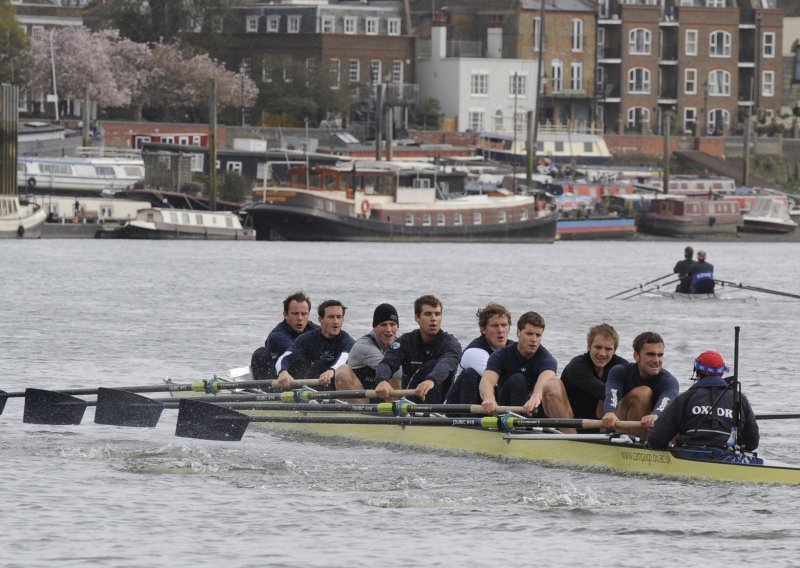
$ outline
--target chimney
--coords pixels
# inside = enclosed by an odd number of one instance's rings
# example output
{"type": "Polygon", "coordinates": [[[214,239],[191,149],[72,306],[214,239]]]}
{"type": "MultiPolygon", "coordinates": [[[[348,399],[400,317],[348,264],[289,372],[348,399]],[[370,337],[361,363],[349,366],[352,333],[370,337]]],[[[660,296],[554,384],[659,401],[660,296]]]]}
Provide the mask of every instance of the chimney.
{"type": "Polygon", "coordinates": [[[431,28],[431,55],[438,59],[443,59],[447,57],[447,32],[445,26],[435,26],[431,28]]]}

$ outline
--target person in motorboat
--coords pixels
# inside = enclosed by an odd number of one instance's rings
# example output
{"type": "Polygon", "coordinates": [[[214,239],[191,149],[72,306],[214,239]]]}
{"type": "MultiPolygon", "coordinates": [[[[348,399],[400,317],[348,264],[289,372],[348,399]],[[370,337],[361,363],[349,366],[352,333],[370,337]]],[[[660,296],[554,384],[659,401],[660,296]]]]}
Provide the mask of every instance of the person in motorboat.
{"type": "Polygon", "coordinates": [[[629,433],[644,437],[650,431],[668,405],[679,394],[679,385],[677,380],[670,372],[663,368],[664,342],[660,335],[650,330],[639,334],[633,341],[634,361],[616,365],[609,371],[605,391],[603,427],[610,430],[617,430],[618,421],[638,421],[642,426],[629,433]]]}
{"type": "Polygon", "coordinates": [[[332,390],[335,385],[334,381],[335,371],[347,360],[348,354],[355,342],[351,336],[342,329],[346,308],[339,300],[326,300],[317,307],[319,328],[299,335],[292,345],[276,362],[276,367],[279,371],[277,384],[284,389],[290,389],[295,379],[320,379],[320,390],[332,390]]]}
{"type": "Polygon", "coordinates": [[[251,358],[250,368],[254,380],[273,380],[277,378],[276,361],[293,343],[298,336],[308,331],[318,329],[318,325],[310,321],[311,301],[301,290],[287,297],[283,302],[283,320],[271,330],[265,341],[265,345],[255,350],[251,358]]]}
{"type": "Polygon", "coordinates": [[[573,358],[564,369],[561,376],[575,418],[595,419],[602,418],[606,383],[609,371],[616,365],[628,362],[616,353],[619,343],[619,336],[614,327],[606,323],[602,323],[591,327],[587,335],[587,352],[573,358]]]}
{"type": "Polygon", "coordinates": [[[432,404],[441,404],[452,383],[462,352],[460,343],[454,336],[442,330],[443,305],[439,299],[431,295],[423,295],[414,301],[415,320],[419,328],[402,335],[398,341],[392,344],[375,371],[376,393],[379,398],[388,399],[393,388],[415,389],[417,398],[432,404]],[[395,372],[402,367],[401,381],[392,378],[395,372]]]}
{"type": "Polygon", "coordinates": [[[463,352],[454,382],[447,395],[445,403],[458,404],[481,404],[479,389],[479,384],[490,355],[499,349],[514,342],[509,339],[511,323],[511,315],[507,308],[497,303],[491,302],[484,307],[478,310],[477,314],[480,336],[470,342],[463,352]]]}
{"type": "Polygon", "coordinates": [[[489,358],[479,386],[483,409],[486,414],[496,414],[498,406],[522,406],[524,412],[531,416],[555,418],[572,418],[572,413],[563,384],[556,375],[557,369],[557,360],[541,343],[545,327],[544,318],[536,312],[530,311],[522,314],[517,323],[517,342],[494,352],[489,358]]]}
{"type": "Polygon", "coordinates": [[[695,294],[713,294],[715,285],[714,276],[714,268],[712,264],[706,261],[706,252],[702,250],[697,252],[697,261],[689,268],[688,272],[690,280],[690,293],[695,294]]]}
{"type": "MultiPolygon", "coordinates": [[[[728,446],[734,424],[734,387],[722,377],[729,369],[720,353],[710,350],[700,354],[694,361],[694,371],[692,379],[696,381],[689,389],[675,398],[665,410],[648,435],[647,444],[654,449],[666,449],[673,440],[676,447],[704,447],[724,449],[728,446]]],[[[741,428],[737,426],[736,443],[743,449],[747,451],[755,450],[759,444],[759,430],[755,415],[749,402],[745,396],[741,394],[740,403],[741,428]]]]}
{"type": "MultiPolygon", "coordinates": [[[[347,362],[337,369],[335,375],[336,390],[355,390],[372,389],[376,388],[375,373],[377,368],[390,346],[396,342],[399,325],[399,319],[397,310],[392,304],[382,303],[374,309],[372,324],[373,328],[370,332],[357,340],[348,355],[347,362]]],[[[392,378],[398,380],[402,378],[402,370],[398,369],[392,378]]],[[[365,402],[354,400],[353,402],[365,402]]]]}
{"type": "Polygon", "coordinates": [[[673,272],[677,274],[680,280],[676,288],[676,292],[683,293],[690,293],[691,283],[689,275],[689,268],[694,264],[693,255],[694,252],[692,246],[687,246],[684,251],[685,255],[683,260],[678,261],[674,267],[673,272]]]}

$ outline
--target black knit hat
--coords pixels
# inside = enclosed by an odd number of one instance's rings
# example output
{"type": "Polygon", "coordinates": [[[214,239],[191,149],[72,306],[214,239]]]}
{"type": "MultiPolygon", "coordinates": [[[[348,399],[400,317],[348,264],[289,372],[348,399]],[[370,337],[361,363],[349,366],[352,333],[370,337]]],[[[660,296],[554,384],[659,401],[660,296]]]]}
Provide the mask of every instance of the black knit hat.
{"type": "Polygon", "coordinates": [[[692,247],[691,246],[687,246],[685,249],[685,257],[688,258],[692,258],[694,252],[692,247]]]}
{"type": "Polygon", "coordinates": [[[374,312],[372,325],[374,327],[386,321],[393,321],[399,325],[399,320],[397,311],[391,304],[384,303],[377,306],[374,312]]]}

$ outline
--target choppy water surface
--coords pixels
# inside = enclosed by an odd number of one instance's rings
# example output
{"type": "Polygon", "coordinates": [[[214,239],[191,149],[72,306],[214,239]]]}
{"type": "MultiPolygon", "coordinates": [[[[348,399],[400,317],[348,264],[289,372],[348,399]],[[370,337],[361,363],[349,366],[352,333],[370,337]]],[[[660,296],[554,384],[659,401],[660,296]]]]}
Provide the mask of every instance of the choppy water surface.
{"type": "MultiPolygon", "coordinates": [[[[797,489],[658,480],[570,470],[479,457],[271,435],[251,428],[239,444],[174,438],[174,411],[166,411],[155,430],[95,426],[90,409],[79,427],[23,425],[21,399],[11,399],[0,419],[3,492],[0,562],[1,566],[480,566],[500,561],[545,566],[751,564],[798,565],[797,489]]],[[[632,336],[648,328],[666,337],[666,366],[688,387],[693,357],[706,348],[719,349],[732,364],[734,325],[741,325],[740,372],[744,389],[758,412],[798,412],[800,353],[796,347],[800,300],[737,291],[721,301],[689,302],[641,296],[624,302],[603,298],[668,273],[687,243],[646,242],[537,245],[409,245],[289,243],[211,243],[44,240],[36,242],[0,241],[0,389],[149,385],[167,376],[184,383],[243,365],[280,317],[282,297],[301,287],[317,302],[333,296],[348,305],[346,329],[358,337],[369,329],[373,306],[386,300],[399,307],[402,331],[413,328],[413,298],[434,292],[445,304],[445,327],[465,343],[478,334],[473,312],[492,299],[506,304],[515,316],[530,308],[541,312],[548,322],[544,342],[562,365],[585,348],[585,332],[590,325],[608,320],[622,333],[621,355],[630,357],[632,336]]],[[[705,246],[719,278],[800,294],[800,244],[715,243],[705,246]]],[[[762,422],[762,454],[800,463],[796,421],[762,422]]]]}

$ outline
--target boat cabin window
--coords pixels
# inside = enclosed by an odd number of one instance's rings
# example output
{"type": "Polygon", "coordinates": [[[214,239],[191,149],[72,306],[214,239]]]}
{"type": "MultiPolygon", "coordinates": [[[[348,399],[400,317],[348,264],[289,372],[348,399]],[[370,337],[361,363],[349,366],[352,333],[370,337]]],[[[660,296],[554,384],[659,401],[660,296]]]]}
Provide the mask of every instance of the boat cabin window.
{"type": "Polygon", "coordinates": [[[431,215],[426,213],[427,214],[423,214],[422,219],[422,225],[425,226],[431,226],[431,215]]]}
{"type": "Polygon", "coordinates": [[[526,209],[522,209],[520,212],[520,221],[524,221],[528,220],[528,210],[526,209]]]}
{"type": "Polygon", "coordinates": [[[17,171],[20,172],[24,172],[26,168],[25,164],[21,162],[18,162],[17,165],[17,171]]]}
{"type": "Polygon", "coordinates": [[[236,161],[229,161],[226,165],[226,170],[229,172],[241,173],[242,171],[242,162],[236,161]]]}
{"type": "Polygon", "coordinates": [[[72,175],[73,171],[71,166],[63,164],[40,164],[40,171],[43,173],[57,174],[68,175],[72,175]]]}
{"type": "Polygon", "coordinates": [[[408,226],[413,226],[414,224],[414,215],[410,213],[409,212],[406,216],[405,225],[408,226]]]}
{"type": "Polygon", "coordinates": [[[584,153],[589,154],[593,153],[593,151],[594,143],[590,142],[585,142],[584,141],[583,146],[584,153]]]}
{"type": "Polygon", "coordinates": [[[687,203],[685,206],[685,210],[686,214],[693,214],[697,215],[701,213],[700,208],[700,204],[698,203],[687,203]]]}
{"type": "Polygon", "coordinates": [[[473,223],[474,225],[478,225],[482,224],[482,213],[480,212],[474,212],[473,217],[473,223]]]}
{"type": "Polygon", "coordinates": [[[203,215],[201,214],[196,214],[196,221],[198,225],[204,225],[203,215]]]}
{"type": "Polygon", "coordinates": [[[169,214],[169,218],[170,222],[175,223],[177,223],[178,222],[177,213],[173,211],[170,211],[169,214]]]}
{"type": "Polygon", "coordinates": [[[183,224],[190,225],[191,223],[190,217],[188,213],[182,213],[181,216],[181,221],[183,224]]]}
{"type": "Polygon", "coordinates": [[[99,209],[100,217],[104,219],[112,218],[113,214],[113,210],[112,206],[111,206],[105,205],[107,206],[100,206],[99,209]]]}
{"type": "Polygon", "coordinates": [[[431,180],[429,179],[419,178],[415,178],[412,183],[412,187],[417,188],[430,188],[431,186],[431,180]]]}
{"type": "Polygon", "coordinates": [[[500,211],[499,213],[498,222],[502,224],[506,223],[507,221],[507,212],[505,211],[500,211]]]}
{"type": "Polygon", "coordinates": [[[332,201],[327,201],[326,204],[326,210],[330,212],[335,212],[335,203],[332,201]]]}
{"type": "Polygon", "coordinates": [[[555,151],[561,153],[559,152],[564,152],[564,142],[562,141],[556,141],[555,144],[555,151]]]}
{"type": "Polygon", "coordinates": [[[229,216],[228,216],[225,218],[226,222],[226,226],[230,228],[234,227],[233,226],[233,218],[229,216]]]}
{"type": "Polygon", "coordinates": [[[463,217],[461,213],[455,213],[454,215],[453,224],[456,226],[461,226],[463,223],[463,217]]]}
{"type": "Polygon", "coordinates": [[[123,170],[126,177],[144,177],[143,173],[141,168],[137,166],[124,166],[123,170]]]}
{"type": "Polygon", "coordinates": [[[109,166],[95,166],[95,170],[97,175],[103,177],[116,177],[113,167],[109,166]]]}
{"type": "Polygon", "coordinates": [[[151,223],[155,221],[154,214],[155,213],[150,212],[148,214],[147,212],[146,218],[147,222],[151,222],[151,223]]]}
{"type": "Polygon", "coordinates": [[[437,226],[445,226],[446,224],[446,218],[445,214],[441,213],[437,213],[437,226]]]}

